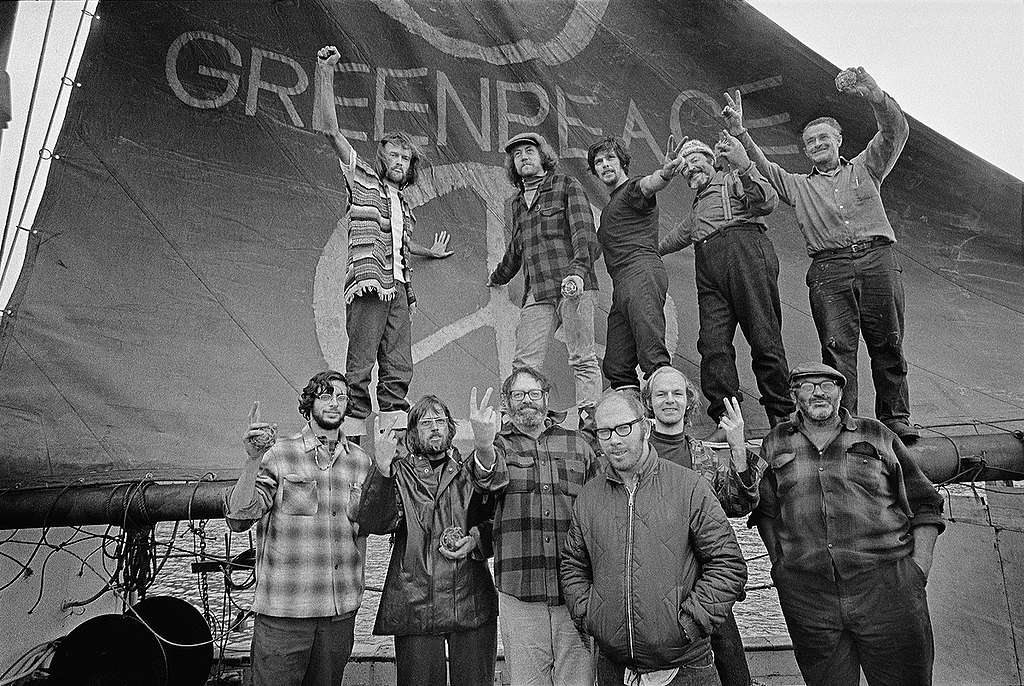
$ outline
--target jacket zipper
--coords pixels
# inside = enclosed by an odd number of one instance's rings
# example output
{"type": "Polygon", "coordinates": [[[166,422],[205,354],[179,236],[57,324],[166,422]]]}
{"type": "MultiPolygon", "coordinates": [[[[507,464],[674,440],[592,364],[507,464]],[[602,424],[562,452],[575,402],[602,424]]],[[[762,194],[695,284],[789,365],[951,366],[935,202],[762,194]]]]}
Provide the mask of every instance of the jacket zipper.
{"type": "Polygon", "coordinates": [[[639,486],[639,476],[632,490],[627,486],[628,498],[627,541],[626,546],[625,577],[626,611],[627,625],[630,655],[631,660],[635,659],[634,650],[634,642],[632,596],[631,574],[634,522],[634,511],[635,493],[639,486]]]}

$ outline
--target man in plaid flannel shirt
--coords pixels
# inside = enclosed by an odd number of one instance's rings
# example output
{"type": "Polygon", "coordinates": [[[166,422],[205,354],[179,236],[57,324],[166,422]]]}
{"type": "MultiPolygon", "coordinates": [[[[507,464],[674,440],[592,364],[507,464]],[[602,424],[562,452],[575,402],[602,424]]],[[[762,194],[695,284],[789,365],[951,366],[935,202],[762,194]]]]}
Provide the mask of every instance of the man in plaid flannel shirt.
{"type": "MultiPolygon", "coordinates": [[[[720,427],[726,438],[730,449],[730,459],[723,464],[715,450],[704,441],[693,438],[689,433],[694,417],[701,409],[700,397],[693,383],[680,371],[672,367],[661,367],[653,372],[642,388],[641,397],[646,409],[654,415],[654,424],[649,441],[660,457],[696,471],[707,479],[727,515],[735,517],[747,515],[757,503],[759,478],[767,463],[757,454],[746,449],[742,412],[737,398],[725,398],[720,427]]],[[[711,639],[716,669],[723,686],[750,686],[750,675],[740,634],[731,608],[722,624],[714,628],[711,639]]]]}
{"type": "Polygon", "coordinates": [[[490,390],[478,408],[474,391],[470,416],[474,431],[474,464],[478,487],[498,494],[494,518],[494,569],[499,598],[499,615],[506,663],[516,686],[593,686],[594,664],[589,638],[580,634],[569,616],[559,580],[560,554],[569,525],[573,503],[585,482],[597,473],[599,463],[583,433],[566,429],[558,424],[562,417],[548,411],[549,384],[541,373],[529,367],[514,371],[502,385],[502,403],[509,418],[499,431],[497,413],[487,405],[490,390]]]}
{"type": "Polygon", "coordinates": [[[260,421],[258,403],[254,403],[243,442],[247,454],[238,483],[225,495],[224,512],[228,528],[237,533],[257,524],[255,618],[252,646],[253,686],[341,685],[344,669],[352,649],[355,617],[362,595],[366,537],[354,525],[361,486],[371,468],[369,457],[339,430],[346,410],[349,387],[343,374],[329,370],[314,375],[299,396],[299,412],[308,422],[298,434],[285,438],[276,437],[277,426],[260,421]]]}
{"type": "Polygon", "coordinates": [[[536,133],[522,133],[511,138],[506,146],[506,172],[511,183],[520,192],[511,200],[512,231],[505,254],[489,277],[487,285],[491,287],[507,284],[521,268],[525,282],[521,314],[516,329],[515,353],[512,368],[531,367],[540,370],[546,356],[550,332],[559,326],[564,330],[569,364],[575,376],[575,400],[582,417],[591,414],[602,387],[594,336],[594,311],[598,286],[593,264],[597,254],[596,234],[589,202],[580,183],[574,178],[554,172],[557,158],[545,139],[536,133]]]}

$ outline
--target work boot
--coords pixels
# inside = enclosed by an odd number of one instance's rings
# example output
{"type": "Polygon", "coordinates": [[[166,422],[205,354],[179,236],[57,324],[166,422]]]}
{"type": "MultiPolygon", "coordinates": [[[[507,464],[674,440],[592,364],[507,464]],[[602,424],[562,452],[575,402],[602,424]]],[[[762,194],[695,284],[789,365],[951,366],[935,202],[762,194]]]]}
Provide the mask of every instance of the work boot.
{"type": "Polygon", "coordinates": [[[888,428],[894,432],[902,441],[905,445],[909,445],[917,441],[920,437],[920,432],[906,420],[901,419],[897,419],[884,422],[888,428]]]}

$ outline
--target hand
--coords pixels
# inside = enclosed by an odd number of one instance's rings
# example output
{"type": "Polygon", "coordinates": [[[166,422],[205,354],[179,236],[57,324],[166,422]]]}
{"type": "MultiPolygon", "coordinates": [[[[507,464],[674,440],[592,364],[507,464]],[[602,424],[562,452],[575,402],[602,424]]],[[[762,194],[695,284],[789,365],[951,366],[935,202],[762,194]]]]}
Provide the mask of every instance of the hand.
{"type": "Polygon", "coordinates": [[[409,308],[410,318],[416,314],[417,308],[417,302],[413,302],[409,303],[409,308]]]}
{"type": "Polygon", "coordinates": [[[397,417],[382,427],[380,421],[380,415],[376,415],[373,422],[375,439],[374,448],[374,460],[379,471],[386,476],[391,476],[391,467],[398,449],[398,430],[394,429],[398,421],[397,417]]]}
{"type": "Polygon", "coordinates": [[[664,158],[662,168],[658,171],[666,181],[679,174],[686,161],[680,159],[680,153],[684,144],[688,140],[686,136],[677,144],[676,144],[674,135],[670,135],[666,147],[666,153],[664,158]]]}
{"type": "Polygon", "coordinates": [[[471,536],[467,535],[457,541],[455,550],[448,550],[444,545],[439,546],[439,551],[444,558],[453,561],[466,558],[476,546],[476,540],[471,536]]]}
{"type": "Polygon", "coordinates": [[[884,98],[884,93],[875,80],[864,68],[859,66],[848,69],[856,75],[857,79],[856,83],[845,88],[842,93],[858,95],[872,102],[881,102],[884,98]]]}
{"type": "Polygon", "coordinates": [[[743,122],[742,99],[741,92],[737,89],[732,97],[728,92],[724,93],[726,104],[722,111],[722,116],[725,120],[729,133],[735,136],[739,135],[744,131],[743,122]]]}
{"type": "MultiPolygon", "coordinates": [[[[725,432],[727,441],[733,453],[743,452],[743,465],[746,466],[745,450],[746,451],[744,430],[745,426],[740,407],[739,401],[733,397],[728,397],[724,399],[725,412],[720,419],[719,426],[725,432]]],[[[734,456],[733,461],[736,461],[734,456]]]]}
{"type": "Polygon", "coordinates": [[[433,244],[428,250],[430,257],[437,259],[441,259],[449,257],[455,253],[449,249],[450,235],[447,231],[442,231],[435,234],[433,244]]]}
{"type": "Polygon", "coordinates": [[[722,130],[719,141],[715,144],[715,150],[716,154],[724,158],[732,168],[741,171],[747,170],[751,163],[750,159],[743,146],[737,138],[733,136],[727,131],[722,130]]]}
{"type": "Polygon", "coordinates": [[[335,46],[331,45],[332,46],[326,46],[320,49],[317,54],[318,63],[328,66],[333,68],[340,60],[340,53],[335,46]]]}
{"type": "Polygon", "coordinates": [[[493,388],[488,388],[478,406],[477,403],[477,387],[471,389],[469,417],[474,438],[474,446],[482,449],[492,446],[498,427],[498,413],[488,404],[493,388]]]}
{"type": "Polygon", "coordinates": [[[582,296],[584,285],[582,277],[575,275],[569,275],[564,278],[561,283],[561,291],[563,296],[571,298],[577,298],[582,296]]]}
{"type": "Polygon", "coordinates": [[[248,429],[243,436],[243,444],[249,458],[253,460],[261,460],[265,454],[274,444],[276,439],[277,425],[260,421],[259,402],[255,400],[248,416],[248,429]]]}

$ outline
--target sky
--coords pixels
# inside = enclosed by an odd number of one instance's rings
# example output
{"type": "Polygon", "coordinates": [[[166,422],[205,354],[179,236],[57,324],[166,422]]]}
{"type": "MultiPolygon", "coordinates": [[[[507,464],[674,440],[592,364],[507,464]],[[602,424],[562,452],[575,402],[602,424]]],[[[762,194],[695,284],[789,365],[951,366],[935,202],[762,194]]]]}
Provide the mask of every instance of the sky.
{"type": "MultiPolygon", "coordinates": [[[[750,4],[838,67],[863,66],[913,117],[1018,178],[1024,177],[1024,0],[749,0],[750,4]]],[[[6,216],[31,89],[49,1],[23,2],[19,9],[15,37],[8,66],[11,76],[15,115],[0,144],[0,206],[6,216]]],[[[43,67],[54,75],[40,84],[38,110],[26,149],[12,225],[18,223],[50,111],[57,96],[66,56],[56,49],[43,67]]],[[[51,46],[71,46],[84,0],[65,0],[56,3],[51,46]]],[[[7,242],[18,236],[8,277],[0,286],[0,306],[6,304],[19,268],[25,242],[24,234],[14,230],[7,242]]],[[[48,163],[42,162],[34,189],[36,196],[43,189],[48,163]]],[[[30,202],[22,224],[30,228],[34,202],[30,202]]],[[[60,128],[57,124],[50,135],[51,144],[60,128]]],[[[58,122],[64,108],[57,107],[58,122]]]]}
{"type": "Polygon", "coordinates": [[[909,115],[1024,181],[1024,0],[747,0],[751,5],[837,67],[863,66],[909,115]]]}

